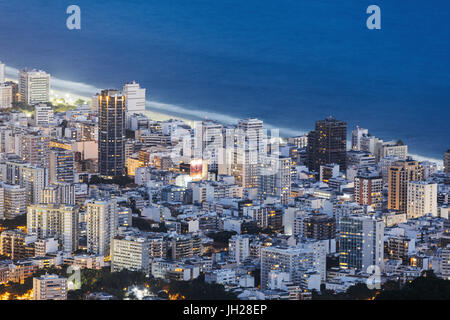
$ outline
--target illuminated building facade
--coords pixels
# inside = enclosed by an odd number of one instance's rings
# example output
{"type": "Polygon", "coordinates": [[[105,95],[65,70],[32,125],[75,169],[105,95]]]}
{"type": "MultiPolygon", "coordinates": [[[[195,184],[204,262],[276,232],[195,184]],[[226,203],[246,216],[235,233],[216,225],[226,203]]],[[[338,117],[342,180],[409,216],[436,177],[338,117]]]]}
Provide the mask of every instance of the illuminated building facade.
{"type": "Polygon", "coordinates": [[[56,275],[49,275],[47,274],[37,278],[33,278],[33,296],[34,300],[67,300],[68,283],[66,278],[60,277],[56,275]]]}
{"type": "Polygon", "coordinates": [[[27,70],[23,70],[19,72],[19,92],[21,97],[21,101],[29,105],[33,105],[41,103],[47,103],[50,99],[49,95],[50,89],[50,75],[43,71],[33,70],[29,71],[27,70]]]}
{"type": "Polygon", "coordinates": [[[140,87],[139,83],[134,82],[128,83],[123,87],[123,92],[126,99],[126,109],[129,114],[137,113],[141,113],[145,112],[146,104],[146,89],[140,87]]]}
{"type": "Polygon", "coordinates": [[[117,201],[112,199],[105,201],[93,200],[87,203],[87,213],[86,217],[87,227],[87,249],[89,253],[107,256],[110,255],[111,242],[116,233],[118,222],[117,201]]]}
{"type": "Polygon", "coordinates": [[[103,90],[98,97],[99,119],[99,147],[98,149],[99,155],[98,159],[99,163],[99,174],[106,177],[123,176],[125,173],[125,97],[117,90],[103,90]]]}
{"type": "Polygon", "coordinates": [[[118,272],[124,269],[134,271],[142,271],[148,274],[149,270],[149,243],[146,239],[128,236],[126,237],[116,237],[112,240],[111,253],[111,272],[118,272]]]}
{"type": "Polygon", "coordinates": [[[27,232],[31,235],[37,235],[39,239],[44,239],[52,237],[57,237],[62,250],[67,253],[72,253],[78,249],[79,232],[78,221],[78,210],[75,206],[50,204],[46,205],[39,204],[30,206],[27,209],[27,232]]]}
{"type": "Polygon", "coordinates": [[[430,183],[423,181],[408,181],[407,200],[407,219],[415,219],[423,216],[427,214],[431,214],[432,216],[437,217],[438,216],[437,205],[437,197],[438,185],[435,183],[430,183]]]}
{"type": "Polygon", "coordinates": [[[50,156],[49,163],[50,161],[49,170],[49,182],[51,184],[60,182],[65,183],[74,183],[74,153],[68,150],[56,148],[52,148],[50,151],[50,156]]]}
{"type": "Polygon", "coordinates": [[[355,178],[354,197],[355,202],[361,205],[370,205],[376,210],[382,209],[383,201],[383,180],[381,176],[378,172],[371,171],[368,169],[364,169],[358,172],[355,178]]]}
{"type": "Polygon", "coordinates": [[[50,140],[48,136],[37,134],[31,133],[29,134],[23,134],[21,138],[20,147],[20,154],[23,160],[32,165],[44,168],[48,168],[49,162],[50,140]]]}
{"type": "Polygon", "coordinates": [[[444,171],[446,174],[450,174],[450,148],[444,155],[444,171]]]}
{"type": "Polygon", "coordinates": [[[397,161],[391,164],[388,170],[388,210],[395,210],[401,213],[407,213],[408,181],[418,181],[422,180],[423,174],[423,169],[417,161],[409,160],[400,160],[402,161],[397,161]]]}
{"type": "Polygon", "coordinates": [[[339,223],[340,230],[339,245],[339,258],[340,268],[347,269],[352,268],[366,272],[368,267],[373,265],[378,266],[382,271],[384,262],[384,222],[380,219],[376,219],[370,216],[353,215],[341,217],[339,223]]]}
{"type": "Polygon", "coordinates": [[[337,120],[331,117],[324,120],[316,121],[315,130],[309,133],[308,138],[308,156],[307,165],[309,170],[318,172],[321,165],[333,163],[338,164],[341,170],[346,170],[346,152],[347,130],[347,125],[345,122],[337,120]]]}
{"type": "Polygon", "coordinates": [[[267,156],[267,146],[266,135],[263,129],[263,121],[256,119],[246,119],[244,120],[240,120],[237,127],[235,138],[235,143],[232,144],[233,149],[231,163],[232,161],[232,167],[231,172],[234,177],[237,184],[245,188],[258,188],[260,169],[260,156],[267,156]]]}

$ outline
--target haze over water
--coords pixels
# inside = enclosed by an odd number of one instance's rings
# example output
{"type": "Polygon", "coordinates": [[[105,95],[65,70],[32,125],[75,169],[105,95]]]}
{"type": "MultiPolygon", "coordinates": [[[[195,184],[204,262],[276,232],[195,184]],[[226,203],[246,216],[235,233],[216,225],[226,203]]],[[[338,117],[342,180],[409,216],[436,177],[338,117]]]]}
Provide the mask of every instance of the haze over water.
{"type": "MultiPolygon", "coordinates": [[[[450,148],[450,26],[449,22],[450,2],[443,0],[426,1],[420,0],[349,0],[345,1],[327,0],[240,0],[176,0],[140,1],[96,0],[58,1],[30,0],[10,1],[0,0],[0,60],[15,68],[39,68],[51,73],[53,77],[88,84],[96,88],[121,88],[124,82],[135,80],[148,89],[148,99],[166,104],[152,104],[154,110],[200,119],[208,112],[219,120],[249,117],[257,117],[289,134],[311,130],[316,120],[332,115],[348,122],[349,132],[356,125],[366,128],[373,134],[385,140],[400,139],[409,145],[410,153],[441,159],[444,151],[450,148]],[[82,31],[69,31],[66,27],[66,8],[72,4],[80,5],[82,12],[82,31]],[[374,31],[366,29],[366,8],[372,4],[380,5],[382,14],[382,30],[374,31]]],[[[67,86],[74,91],[81,88],[67,86]]]]}

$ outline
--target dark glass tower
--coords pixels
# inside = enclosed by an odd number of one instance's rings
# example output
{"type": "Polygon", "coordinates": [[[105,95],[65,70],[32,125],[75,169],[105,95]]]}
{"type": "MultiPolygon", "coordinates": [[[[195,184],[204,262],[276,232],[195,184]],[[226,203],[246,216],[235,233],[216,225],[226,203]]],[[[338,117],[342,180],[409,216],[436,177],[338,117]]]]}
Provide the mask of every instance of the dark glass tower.
{"type": "Polygon", "coordinates": [[[125,97],[117,90],[103,90],[98,97],[99,123],[99,172],[100,176],[108,177],[121,176],[125,175],[125,130],[125,97]]]}
{"type": "Polygon", "coordinates": [[[321,164],[322,165],[334,163],[339,165],[341,170],[346,170],[347,125],[345,122],[337,120],[331,117],[324,120],[316,121],[315,130],[309,133],[308,138],[308,159],[307,163],[310,171],[319,172],[321,164]]]}

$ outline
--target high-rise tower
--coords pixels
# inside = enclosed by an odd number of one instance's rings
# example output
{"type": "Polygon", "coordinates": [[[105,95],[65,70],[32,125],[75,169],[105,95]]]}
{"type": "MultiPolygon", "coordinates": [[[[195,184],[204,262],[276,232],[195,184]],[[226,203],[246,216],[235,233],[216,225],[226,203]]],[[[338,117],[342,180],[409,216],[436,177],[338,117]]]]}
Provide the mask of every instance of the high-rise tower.
{"type": "Polygon", "coordinates": [[[99,119],[99,175],[109,177],[118,176],[123,176],[125,173],[125,134],[124,130],[125,118],[125,97],[117,90],[103,90],[98,97],[99,119]]]}
{"type": "Polygon", "coordinates": [[[316,121],[315,130],[309,133],[308,138],[308,162],[307,162],[309,170],[318,172],[320,168],[320,165],[334,163],[338,164],[341,170],[346,170],[346,151],[347,129],[347,125],[345,122],[337,120],[331,117],[324,120],[316,121]]]}

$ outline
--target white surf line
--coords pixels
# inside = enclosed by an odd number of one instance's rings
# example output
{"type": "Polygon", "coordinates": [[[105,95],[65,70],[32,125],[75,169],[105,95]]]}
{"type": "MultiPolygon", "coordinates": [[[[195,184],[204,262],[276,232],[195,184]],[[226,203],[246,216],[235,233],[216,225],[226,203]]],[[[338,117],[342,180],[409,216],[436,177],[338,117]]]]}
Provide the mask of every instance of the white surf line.
{"type": "MultiPolygon", "coordinates": [[[[146,111],[159,113],[165,117],[172,117],[184,120],[193,121],[207,118],[208,119],[217,121],[224,124],[236,124],[241,118],[231,116],[215,112],[196,109],[182,106],[147,100],[146,104],[148,108],[146,111]],[[164,112],[170,112],[179,115],[178,117],[164,112]]],[[[79,82],[59,79],[51,77],[51,90],[61,93],[63,97],[66,92],[84,100],[90,100],[94,95],[102,90],[91,85],[79,82]]],[[[291,137],[309,133],[306,131],[287,128],[278,128],[278,127],[268,123],[264,123],[264,126],[268,129],[279,129],[280,135],[291,137]]],[[[435,162],[441,169],[443,166],[443,160],[414,154],[409,154],[414,158],[420,161],[428,161],[435,162]]],[[[5,73],[7,77],[17,81],[19,70],[11,67],[5,66],[5,73]]]]}

